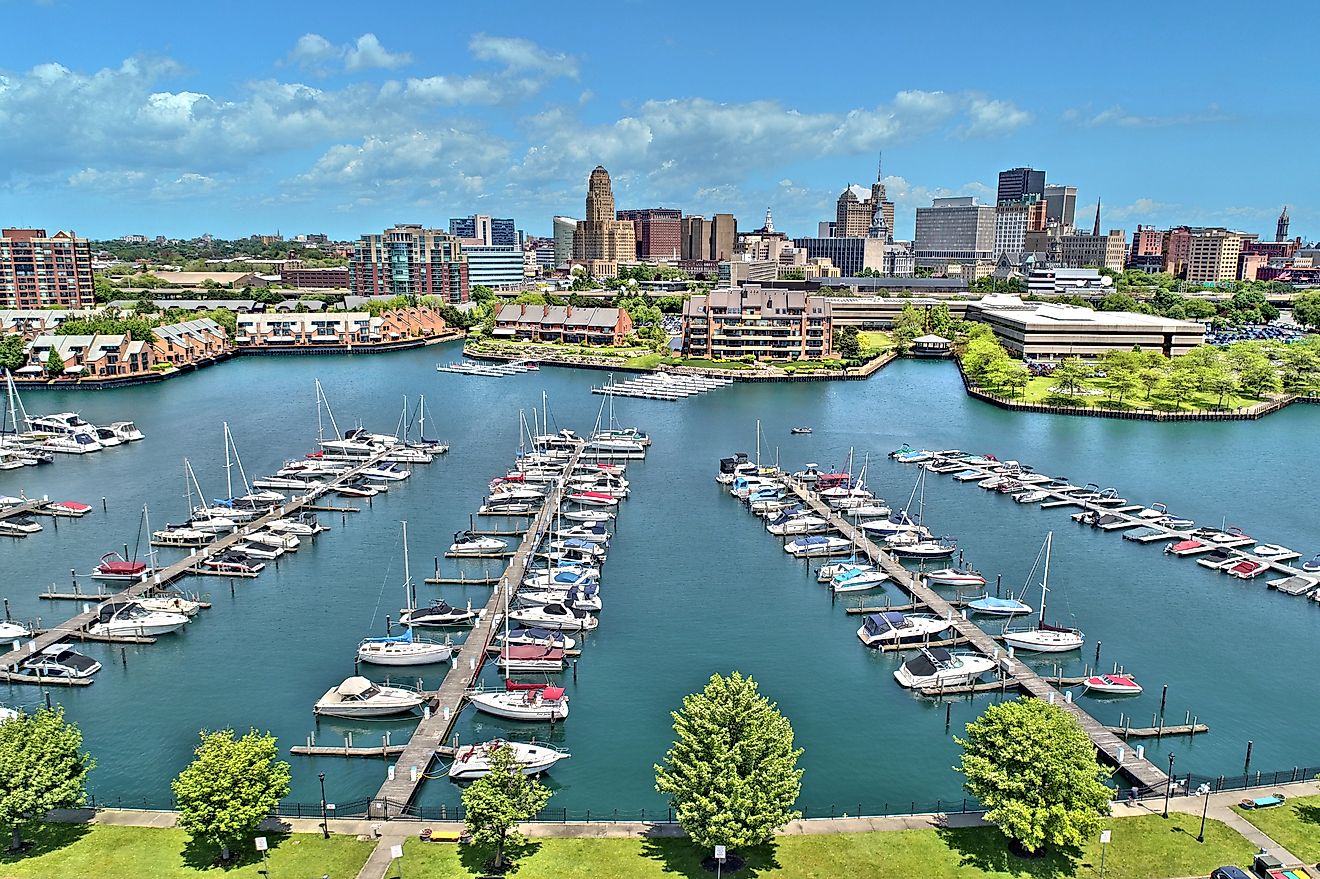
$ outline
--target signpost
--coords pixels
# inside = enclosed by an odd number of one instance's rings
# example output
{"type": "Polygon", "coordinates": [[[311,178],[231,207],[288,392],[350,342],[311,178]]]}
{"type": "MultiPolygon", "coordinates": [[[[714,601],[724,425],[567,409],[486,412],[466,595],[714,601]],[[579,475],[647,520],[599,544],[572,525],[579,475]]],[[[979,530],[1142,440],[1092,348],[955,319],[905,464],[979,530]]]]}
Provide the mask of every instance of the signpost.
{"type": "Polygon", "coordinates": [[[257,851],[261,852],[263,860],[263,869],[259,872],[269,878],[268,857],[268,844],[267,837],[255,837],[255,847],[257,851]]]}
{"type": "Polygon", "coordinates": [[[725,845],[716,845],[714,848],[714,855],[717,865],[717,879],[722,876],[722,866],[727,856],[727,851],[725,845]]]}
{"type": "Polygon", "coordinates": [[[1102,851],[1100,867],[1100,879],[1103,879],[1105,872],[1105,859],[1107,847],[1111,839],[1111,832],[1109,829],[1101,830],[1100,841],[1102,851]]]}
{"type": "Polygon", "coordinates": [[[398,869],[397,876],[402,879],[402,869],[401,860],[403,856],[403,846],[400,844],[391,845],[390,852],[391,860],[398,862],[398,869]]]}

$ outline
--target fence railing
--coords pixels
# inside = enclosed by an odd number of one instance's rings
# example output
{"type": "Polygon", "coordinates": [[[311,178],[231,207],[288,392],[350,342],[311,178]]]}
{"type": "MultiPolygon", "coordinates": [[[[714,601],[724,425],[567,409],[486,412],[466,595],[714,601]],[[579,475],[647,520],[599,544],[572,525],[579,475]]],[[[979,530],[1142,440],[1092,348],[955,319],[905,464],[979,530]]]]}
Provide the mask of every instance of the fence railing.
{"type": "MultiPolygon", "coordinates": [[[[958,814],[979,812],[983,809],[975,799],[966,797],[924,801],[861,802],[802,805],[798,807],[804,819],[834,819],[858,817],[887,817],[920,814],[958,814]]],[[[1273,771],[1261,771],[1229,776],[1209,776],[1192,773],[1175,776],[1171,790],[1173,796],[1193,796],[1203,783],[1213,792],[1265,788],[1320,779],[1320,765],[1273,771]]],[[[465,814],[461,805],[402,804],[376,799],[362,799],[349,802],[339,802],[326,812],[329,818],[354,818],[390,814],[421,820],[463,822],[465,814]]],[[[616,822],[677,823],[673,808],[612,809],[549,807],[540,811],[533,820],[548,823],[616,822]]],[[[143,797],[111,797],[90,795],[89,808],[174,811],[178,806],[173,799],[161,801],[143,797]]],[[[321,818],[321,802],[286,801],[279,804],[272,815],[283,818],[321,818]]],[[[1166,785],[1115,790],[1114,801],[1164,797],[1166,785]]]]}

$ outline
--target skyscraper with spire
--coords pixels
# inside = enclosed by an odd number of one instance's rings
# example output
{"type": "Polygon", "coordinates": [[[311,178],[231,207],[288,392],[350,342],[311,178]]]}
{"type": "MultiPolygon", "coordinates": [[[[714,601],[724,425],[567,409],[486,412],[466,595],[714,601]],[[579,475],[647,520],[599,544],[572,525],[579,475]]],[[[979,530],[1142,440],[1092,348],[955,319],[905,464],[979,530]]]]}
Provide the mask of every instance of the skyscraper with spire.
{"type": "Polygon", "coordinates": [[[882,173],[882,166],[878,164],[876,181],[872,184],[869,191],[860,185],[851,184],[841,193],[836,202],[836,219],[834,235],[838,237],[873,237],[874,230],[883,225],[887,242],[892,241],[894,217],[894,204],[888,200],[882,173]],[[877,212],[883,217],[883,224],[876,223],[877,212]]]}
{"type": "Polygon", "coordinates": [[[1277,220],[1276,227],[1275,242],[1283,242],[1287,240],[1288,236],[1290,221],[1286,204],[1282,210],[1277,220]]]}

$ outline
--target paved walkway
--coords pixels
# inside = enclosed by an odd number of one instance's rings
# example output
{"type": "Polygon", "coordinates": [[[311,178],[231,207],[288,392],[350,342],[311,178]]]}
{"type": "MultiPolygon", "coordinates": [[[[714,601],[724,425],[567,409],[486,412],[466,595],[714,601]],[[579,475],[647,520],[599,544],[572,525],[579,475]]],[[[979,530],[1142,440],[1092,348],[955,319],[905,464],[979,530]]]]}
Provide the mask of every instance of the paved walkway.
{"type": "MultiPolygon", "coordinates": [[[[391,848],[417,836],[426,827],[439,834],[457,834],[464,829],[462,823],[400,819],[385,821],[332,818],[327,822],[332,833],[379,841],[357,879],[384,879],[391,871],[391,848]]],[[[980,813],[930,813],[882,817],[843,817],[832,819],[804,819],[791,822],[780,831],[781,835],[808,835],[967,827],[984,825],[980,813]]],[[[1229,791],[1210,795],[1208,816],[1227,825],[1252,843],[1276,855],[1287,864],[1300,864],[1300,860],[1230,808],[1247,797],[1280,791],[1290,798],[1320,794],[1320,782],[1311,781],[1246,791],[1229,791]]],[[[637,838],[680,837],[684,834],[677,824],[641,822],[532,822],[519,828],[526,836],[545,838],[637,838]]],[[[85,809],[52,811],[49,819],[64,822],[164,828],[175,827],[178,813],[168,811],[85,809]]],[[[272,818],[263,823],[262,829],[298,833],[320,833],[322,824],[317,818],[272,818]]],[[[1112,815],[1119,818],[1162,813],[1164,800],[1155,798],[1131,804],[1115,802],[1112,815]]],[[[1199,796],[1177,795],[1169,801],[1170,811],[1199,816],[1205,803],[1199,796]]]]}

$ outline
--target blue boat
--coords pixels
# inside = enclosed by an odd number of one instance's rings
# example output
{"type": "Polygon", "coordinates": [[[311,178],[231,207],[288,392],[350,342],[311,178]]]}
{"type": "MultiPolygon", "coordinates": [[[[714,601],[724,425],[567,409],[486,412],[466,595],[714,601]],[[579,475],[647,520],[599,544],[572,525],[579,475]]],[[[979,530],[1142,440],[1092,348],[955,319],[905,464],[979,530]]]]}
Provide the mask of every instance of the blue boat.
{"type": "Polygon", "coordinates": [[[967,608],[974,613],[998,616],[1012,616],[1033,613],[1033,608],[1018,599],[1012,598],[999,598],[986,595],[968,602],[967,608]]]}
{"type": "Polygon", "coordinates": [[[1318,554],[1307,562],[1302,563],[1301,567],[1303,571],[1310,573],[1315,573],[1320,572],[1320,554],[1318,554]]]}

